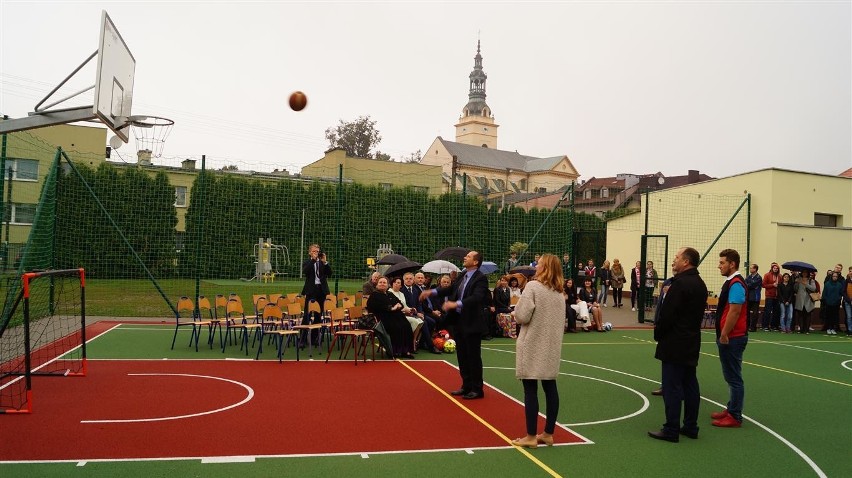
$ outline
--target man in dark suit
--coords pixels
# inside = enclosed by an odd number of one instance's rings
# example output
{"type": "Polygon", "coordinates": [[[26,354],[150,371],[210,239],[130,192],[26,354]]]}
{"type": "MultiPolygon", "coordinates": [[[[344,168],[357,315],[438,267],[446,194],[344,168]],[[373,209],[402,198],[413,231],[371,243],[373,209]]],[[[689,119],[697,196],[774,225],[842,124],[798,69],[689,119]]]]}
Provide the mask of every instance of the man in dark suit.
{"type": "Polygon", "coordinates": [[[487,277],[479,271],[483,256],[475,251],[470,251],[463,259],[464,270],[449,287],[424,291],[421,295],[421,300],[431,297],[448,297],[441,308],[448,313],[448,321],[454,326],[457,356],[462,383],[461,389],[452,391],[451,394],[466,399],[478,399],[484,397],[483,386],[483,371],[481,355],[481,345],[482,335],[486,332],[485,323],[482,316],[484,307],[490,296],[487,277]]]}
{"type": "MultiPolygon", "coordinates": [[[[435,322],[433,318],[425,316],[422,303],[419,298],[423,290],[416,282],[415,274],[409,272],[404,274],[403,279],[403,286],[401,290],[406,300],[407,305],[413,309],[416,317],[423,319],[423,323],[417,345],[418,349],[427,350],[436,354],[442,353],[435,348],[431,341],[431,337],[435,322]]],[[[423,278],[421,283],[426,280],[422,273],[417,273],[423,278]]]]}
{"type": "MultiPolygon", "coordinates": [[[[315,301],[319,304],[320,312],[320,316],[312,318],[314,323],[321,322],[324,306],[325,298],[330,292],[327,280],[332,275],[332,269],[328,263],[328,259],[323,251],[322,253],[318,244],[312,244],[309,248],[309,259],[304,262],[302,266],[302,272],[305,277],[305,282],[301,294],[305,299],[305,307],[303,317],[303,324],[307,324],[311,323],[311,318],[308,312],[308,307],[311,300],[315,301]]],[[[316,343],[318,338],[317,332],[315,330],[312,338],[312,342],[316,343]]]]}
{"type": "Polygon", "coordinates": [[[700,391],[696,373],[701,343],[701,328],[707,297],[707,287],[698,272],[699,254],[697,250],[687,247],[679,250],[672,263],[673,277],[669,288],[661,304],[659,318],[655,325],[654,337],[657,342],[655,357],[662,362],[662,386],[666,421],[660,431],[648,431],[651,438],[677,443],[681,434],[693,439],[697,438],[699,429],[697,423],[700,399],[700,391]],[[683,407],[683,425],[679,424],[683,407]]]}

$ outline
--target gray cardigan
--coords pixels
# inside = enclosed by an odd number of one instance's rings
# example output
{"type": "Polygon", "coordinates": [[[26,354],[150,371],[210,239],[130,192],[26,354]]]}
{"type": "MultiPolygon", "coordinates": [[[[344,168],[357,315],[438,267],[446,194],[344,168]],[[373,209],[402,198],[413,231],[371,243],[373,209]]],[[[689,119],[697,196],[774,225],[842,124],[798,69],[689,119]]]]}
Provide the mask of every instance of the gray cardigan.
{"type": "Polygon", "coordinates": [[[531,281],[526,286],[515,309],[515,320],[521,326],[516,345],[516,379],[527,379],[550,380],[557,378],[560,367],[563,333],[565,325],[565,300],[561,291],[553,291],[537,281],[531,281]]]}
{"type": "Polygon", "coordinates": [[[802,284],[799,278],[794,284],[794,296],[795,294],[794,307],[797,310],[803,310],[809,313],[815,308],[815,304],[809,294],[812,292],[816,292],[816,285],[814,280],[809,279],[807,284],[802,284]]]}

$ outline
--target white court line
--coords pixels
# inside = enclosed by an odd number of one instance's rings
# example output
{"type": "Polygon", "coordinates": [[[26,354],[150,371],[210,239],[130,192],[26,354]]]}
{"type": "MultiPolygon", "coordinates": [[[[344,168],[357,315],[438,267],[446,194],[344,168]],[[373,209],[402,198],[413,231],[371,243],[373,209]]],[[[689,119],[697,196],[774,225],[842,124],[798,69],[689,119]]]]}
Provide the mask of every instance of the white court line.
{"type": "MultiPolygon", "coordinates": [[[[759,422],[743,414],[743,419],[748,421],[758,426],[776,438],[792,450],[804,460],[820,478],[827,478],[825,472],[806,454],[788,440],[773,430],[759,422]]],[[[628,376],[634,378],[658,384],[660,380],[654,379],[650,379],[625,372],[585,363],[561,359],[562,362],[598,369],[614,373],[628,376]]],[[[715,405],[720,408],[725,408],[725,405],[710,399],[702,396],[701,398],[706,401],[715,405]]],[[[488,350],[505,353],[515,354],[516,352],[483,347],[483,350],[488,350]]]]}
{"type": "Polygon", "coordinates": [[[852,370],[848,364],[852,363],[852,360],[847,360],[843,362],[842,361],[841,366],[847,369],[852,370]]]}
{"type": "Polygon", "coordinates": [[[133,423],[163,421],[174,420],[209,415],[238,407],[250,401],[254,395],[254,390],[246,384],[236,381],[220,377],[201,375],[183,374],[149,373],[147,374],[128,374],[128,376],[161,376],[184,377],[202,378],[227,382],[238,385],[247,390],[247,396],[240,402],[216,409],[192,414],[140,419],[114,419],[92,420],[81,420],[81,423],[133,423]]]}
{"type": "MultiPolygon", "coordinates": [[[[560,424],[561,427],[565,427],[591,425],[607,423],[624,420],[641,414],[650,407],[650,403],[646,396],[640,392],[634,389],[621,384],[593,377],[559,372],[560,375],[570,376],[597,381],[613,385],[630,391],[639,396],[643,403],[643,406],[637,411],[630,414],[615,418],[590,422],[578,423],[560,424]]],[[[509,367],[483,367],[487,369],[508,370],[513,371],[516,369],[509,367]]],[[[543,413],[539,413],[539,415],[546,418],[543,413]]]]}

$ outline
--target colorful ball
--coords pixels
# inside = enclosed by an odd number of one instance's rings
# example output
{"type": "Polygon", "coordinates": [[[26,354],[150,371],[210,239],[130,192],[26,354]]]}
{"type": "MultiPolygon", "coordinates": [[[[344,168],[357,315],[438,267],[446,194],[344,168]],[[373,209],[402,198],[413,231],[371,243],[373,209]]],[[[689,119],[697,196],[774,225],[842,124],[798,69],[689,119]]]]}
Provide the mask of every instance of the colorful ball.
{"type": "Polygon", "coordinates": [[[451,337],[450,333],[447,330],[443,329],[438,332],[438,336],[443,338],[445,340],[449,340],[451,337]]]}
{"type": "Polygon", "coordinates": [[[613,325],[609,322],[607,322],[603,324],[603,329],[606,331],[610,331],[613,329],[613,325]]]}
{"type": "Polygon", "coordinates": [[[297,111],[301,111],[306,107],[307,103],[307,97],[303,92],[299,91],[295,91],[290,95],[289,100],[289,105],[292,110],[297,111]]]}
{"type": "Polygon", "coordinates": [[[433,344],[437,350],[444,350],[445,344],[445,342],[443,338],[437,337],[433,339],[433,344]]]}
{"type": "Polygon", "coordinates": [[[446,352],[451,353],[455,351],[456,347],[456,343],[453,339],[449,339],[444,342],[443,346],[443,350],[446,352]]]}

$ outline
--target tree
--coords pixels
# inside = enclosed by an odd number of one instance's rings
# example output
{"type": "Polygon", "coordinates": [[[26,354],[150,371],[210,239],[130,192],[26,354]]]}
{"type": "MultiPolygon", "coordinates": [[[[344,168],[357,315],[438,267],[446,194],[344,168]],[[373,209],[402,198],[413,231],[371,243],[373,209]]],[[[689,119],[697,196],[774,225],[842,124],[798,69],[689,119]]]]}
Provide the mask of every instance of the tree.
{"type": "Polygon", "coordinates": [[[422,153],[420,149],[415,152],[413,152],[408,155],[401,158],[401,161],[407,163],[422,163],[422,153]]]}
{"type": "Polygon", "coordinates": [[[223,167],[220,169],[223,171],[238,171],[238,167],[235,165],[227,165],[223,167]]]}
{"type": "Polygon", "coordinates": [[[375,155],[370,152],[381,142],[381,136],[379,131],[376,127],[376,121],[371,120],[369,114],[349,122],[339,120],[339,124],[335,127],[326,128],[325,135],[329,142],[329,149],[338,148],[342,148],[350,157],[371,158],[389,160],[388,156],[377,151],[375,155]]]}

